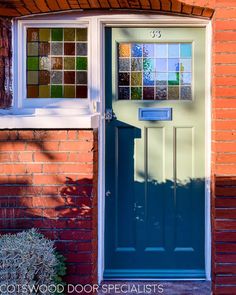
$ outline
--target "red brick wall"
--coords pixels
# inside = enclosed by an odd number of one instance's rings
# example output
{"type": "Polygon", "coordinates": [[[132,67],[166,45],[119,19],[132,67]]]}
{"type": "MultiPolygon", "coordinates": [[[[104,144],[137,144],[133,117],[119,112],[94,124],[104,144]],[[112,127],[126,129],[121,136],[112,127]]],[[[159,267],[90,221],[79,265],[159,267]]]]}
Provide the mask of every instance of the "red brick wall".
{"type": "Polygon", "coordinates": [[[236,1],[232,0],[216,0],[215,13],[213,19],[213,47],[212,102],[212,173],[213,177],[212,196],[212,260],[213,288],[214,294],[236,294],[236,209],[236,176],[236,78],[236,1]]]}
{"type": "Polygon", "coordinates": [[[96,244],[97,238],[97,134],[91,130],[32,130],[14,130],[10,131],[2,130],[0,135],[0,234],[14,232],[33,227],[37,228],[48,237],[56,241],[56,245],[59,251],[66,256],[68,267],[67,283],[87,283],[96,282],[97,276],[97,248],[96,244]]]}
{"type": "Polygon", "coordinates": [[[70,0],[66,1],[52,0],[48,1],[42,0],[38,1],[30,0],[12,0],[10,1],[5,1],[1,6],[0,12],[0,16],[4,16],[13,17],[25,15],[63,11],[83,9],[85,10],[94,9],[114,9],[112,10],[119,9],[142,10],[148,11],[148,10],[179,13],[187,14],[191,14],[195,16],[210,17],[212,16],[212,8],[214,5],[215,1],[207,0],[108,0],[92,0],[94,1],[88,0],[70,0]]]}
{"type": "MultiPolygon", "coordinates": [[[[7,232],[11,227],[20,229],[38,224],[47,235],[56,239],[59,248],[68,255],[68,259],[72,264],[69,271],[71,280],[77,281],[75,274],[80,274],[80,280],[83,276],[85,282],[90,279],[91,274],[96,272],[96,236],[97,232],[96,205],[96,153],[96,148],[91,151],[96,142],[93,131],[49,131],[45,132],[13,131],[0,131],[1,145],[0,160],[4,164],[0,166],[2,205],[2,217],[7,216],[12,217],[6,220],[2,218],[2,226],[7,232]],[[84,148],[85,153],[75,155],[84,148]],[[72,181],[66,180],[66,176],[70,177],[72,181]],[[66,139],[72,135],[73,140],[66,139]],[[68,237],[67,232],[73,233],[68,237]],[[67,226],[65,230],[65,221],[67,226]],[[23,152],[19,153],[22,148],[23,152]]],[[[212,9],[216,9],[213,18],[212,83],[212,209],[212,268],[213,290],[214,294],[236,294],[236,176],[236,0],[156,0],[148,1],[122,1],[127,7],[122,4],[118,8],[130,8],[129,4],[139,3],[138,9],[156,9],[165,12],[174,12],[212,17],[212,9]]],[[[34,13],[32,6],[27,8],[18,6],[17,14],[23,14],[34,13]]],[[[38,9],[43,12],[41,5],[38,9]]],[[[113,0],[108,3],[115,4],[113,0]]]]}

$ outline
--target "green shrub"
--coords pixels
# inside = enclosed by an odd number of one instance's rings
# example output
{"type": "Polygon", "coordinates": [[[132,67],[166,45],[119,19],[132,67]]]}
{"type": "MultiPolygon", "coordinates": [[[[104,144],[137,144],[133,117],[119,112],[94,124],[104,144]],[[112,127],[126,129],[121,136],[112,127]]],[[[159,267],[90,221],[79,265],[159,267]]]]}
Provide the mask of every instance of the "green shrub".
{"type": "Polygon", "coordinates": [[[60,284],[65,285],[62,278],[66,273],[65,258],[55,251],[54,242],[46,238],[35,229],[30,230],[11,235],[9,234],[0,236],[0,286],[15,286],[14,293],[9,292],[9,294],[46,294],[41,292],[39,286],[47,286],[60,284]],[[26,292],[22,291],[23,286],[34,286],[35,293],[29,290],[26,292]]]}

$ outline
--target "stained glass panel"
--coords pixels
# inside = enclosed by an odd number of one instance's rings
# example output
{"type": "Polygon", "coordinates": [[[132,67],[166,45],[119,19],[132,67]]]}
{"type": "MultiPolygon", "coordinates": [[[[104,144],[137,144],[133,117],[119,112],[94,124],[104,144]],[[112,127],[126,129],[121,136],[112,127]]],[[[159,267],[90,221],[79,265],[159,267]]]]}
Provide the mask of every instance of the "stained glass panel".
{"type": "Polygon", "coordinates": [[[191,100],[192,98],[192,94],[191,87],[189,86],[184,86],[182,87],[181,88],[181,93],[180,91],[181,99],[184,100],[191,100]]]}
{"type": "Polygon", "coordinates": [[[142,87],[131,87],[131,99],[134,100],[138,100],[142,99],[142,87]]]}
{"type": "Polygon", "coordinates": [[[45,28],[47,29],[45,29],[43,28],[39,30],[39,41],[44,42],[48,42],[50,41],[50,37],[51,33],[50,29],[45,28]]]}
{"type": "Polygon", "coordinates": [[[77,47],[77,52],[76,54],[80,56],[87,56],[87,43],[77,43],[76,46],[77,46],[76,49],[77,47]]]}
{"type": "Polygon", "coordinates": [[[154,71],[155,66],[154,63],[155,60],[150,58],[144,58],[143,61],[143,70],[146,71],[154,71]]]}
{"type": "Polygon", "coordinates": [[[144,72],[143,75],[143,85],[148,86],[154,86],[154,79],[155,73],[149,72],[144,72]]]}
{"type": "Polygon", "coordinates": [[[38,71],[32,71],[28,72],[28,80],[31,85],[38,85],[39,81],[39,78],[38,71]]]}
{"type": "Polygon", "coordinates": [[[191,58],[192,56],[192,48],[191,44],[180,44],[180,57],[183,58],[191,58]]]}
{"type": "Polygon", "coordinates": [[[179,87],[175,86],[169,86],[168,89],[168,99],[173,100],[178,100],[179,98],[179,87]]]}
{"type": "Polygon", "coordinates": [[[179,72],[171,72],[169,73],[168,74],[168,85],[178,85],[180,84],[179,77],[179,72]]]}
{"type": "Polygon", "coordinates": [[[50,52],[50,44],[47,42],[48,43],[44,42],[40,42],[39,45],[39,55],[42,56],[49,56],[50,52]]]}
{"type": "Polygon", "coordinates": [[[119,87],[119,99],[124,100],[130,99],[130,88],[128,87],[119,87]]]}
{"type": "Polygon", "coordinates": [[[143,45],[141,44],[132,44],[131,49],[132,47],[132,57],[142,57],[142,51],[143,45]]]}
{"type": "Polygon", "coordinates": [[[180,71],[183,72],[190,72],[191,74],[192,68],[192,60],[190,59],[180,59],[180,71]]]}
{"type": "Polygon", "coordinates": [[[143,90],[143,98],[146,100],[153,100],[154,98],[154,87],[144,87],[143,90]]]}
{"type": "MultiPolygon", "coordinates": [[[[87,86],[88,67],[87,48],[87,28],[29,28],[27,31],[27,62],[26,66],[27,72],[27,98],[87,98],[88,87],[87,86]]],[[[125,68],[124,71],[129,71],[129,68],[125,68]]],[[[127,63],[130,63],[129,58],[127,63]]]]}
{"type": "Polygon", "coordinates": [[[167,85],[168,73],[157,73],[156,76],[156,83],[157,87],[159,85],[167,85]]]}
{"type": "Polygon", "coordinates": [[[156,61],[156,63],[155,67],[156,71],[161,72],[166,72],[167,70],[167,59],[165,58],[157,58],[156,61]]]}
{"type": "Polygon", "coordinates": [[[132,72],[131,75],[131,85],[134,86],[141,86],[142,84],[142,72],[132,72]]]}
{"type": "Polygon", "coordinates": [[[63,44],[61,43],[52,43],[51,46],[51,54],[54,55],[60,55],[60,57],[63,53],[63,44]]]}
{"type": "Polygon", "coordinates": [[[179,100],[192,100],[192,43],[120,43],[118,46],[118,99],[139,100],[179,100]]]}
{"type": "Polygon", "coordinates": [[[28,43],[28,56],[37,56],[38,54],[38,49],[39,51],[38,47],[38,43],[36,42],[32,42],[28,43]]]}
{"type": "Polygon", "coordinates": [[[130,59],[128,58],[120,58],[119,61],[119,71],[121,72],[126,71],[130,71],[130,59]]]}
{"type": "Polygon", "coordinates": [[[129,86],[130,84],[130,73],[119,73],[119,85],[122,86],[129,86]]]}
{"type": "Polygon", "coordinates": [[[178,58],[179,56],[179,44],[170,44],[172,43],[168,44],[168,57],[171,58],[178,58]]]}
{"type": "Polygon", "coordinates": [[[143,44],[143,56],[146,57],[154,57],[154,44],[150,44],[146,43],[148,44],[143,44]]]}
{"type": "Polygon", "coordinates": [[[131,70],[134,71],[142,71],[143,65],[142,67],[143,61],[141,58],[132,58],[131,61],[131,70]]]}
{"type": "Polygon", "coordinates": [[[156,88],[156,95],[155,99],[160,100],[166,100],[167,98],[167,87],[163,86],[159,86],[157,87],[156,88]]]}
{"type": "Polygon", "coordinates": [[[131,53],[131,44],[127,44],[123,43],[119,45],[119,56],[122,57],[130,57],[131,53]]]}
{"type": "Polygon", "coordinates": [[[156,57],[157,56],[159,58],[166,58],[168,57],[168,53],[167,44],[155,44],[156,57]]]}
{"type": "Polygon", "coordinates": [[[51,96],[50,91],[50,86],[46,85],[40,85],[39,88],[39,97],[42,98],[49,97],[51,96]]]}
{"type": "Polygon", "coordinates": [[[39,71],[39,85],[49,85],[50,83],[50,72],[48,71],[39,71]]]}
{"type": "Polygon", "coordinates": [[[169,58],[171,59],[168,59],[168,69],[169,73],[171,71],[176,72],[174,71],[179,71],[179,59],[175,58],[177,59],[173,58],[169,58]]]}

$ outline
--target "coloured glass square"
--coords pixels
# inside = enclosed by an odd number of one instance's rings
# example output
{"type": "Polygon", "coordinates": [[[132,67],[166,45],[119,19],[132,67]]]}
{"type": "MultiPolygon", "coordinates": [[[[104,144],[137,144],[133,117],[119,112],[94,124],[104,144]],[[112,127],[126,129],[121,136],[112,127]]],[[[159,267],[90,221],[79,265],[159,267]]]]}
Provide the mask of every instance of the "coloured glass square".
{"type": "Polygon", "coordinates": [[[128,58],[120,58],[119,61],[119,71],[130,71],[130,59],[128,58]]]}
{"type": "Polygon", "coordinates": [[[50,40],[51,30],[47,28],[43,28],[39,29],[39,41],[44,42],[49,42],[50,40]]]}
{"type": "Polygon", "coordinates": [[[141,100],[142,98],[142,87],[131,87],[131,99],[134,100],[141,100]]]}
{"type": "Polygon", "coordinates": [[[61,43],[54,42],[56,43],[52,43],[51,46],[51,54],[54,55],[60,55],[60,57],[63,53],[63,44],[61,43]]]}
{"type": "Polygon", "coordinates": [[[50,53],[50,44],[47,42],[40,42],[39,45],[39,55],[42,56],[48,56],[50,53]]]}
{"type": "Polygon", "coordinates": [[[38,46],[38,42],[29,42],[27,48],[27,52],[28,56],[38,56],[39,49],[38,46]]]}
{"type": "Polygon", "coordinates": [[[53,41],[63,41],[63,29],[61,28],[55,28],[51,30],[52,40],[53,41]]]}
{"type": "Polygon", "coordinates": [[[87,28],[77,28],[76,31],[76,41],[87,41],[87,28]]]}
{"type": "Polygon", "coordinates": [[[77,49],[76,54],[78,56],[87,56],[87,43],[77,43],[76,46],[76,51],[77,49]]]}
{"type": "Polygon", "coordinates": [[[87,70],[87,57],[77,57],[76,60],[76,69],[79,70],[87,70]]]}
{"type": "Polygon", "coordinates": [[[62,98],[63,96],[63,89],[62,85],[51,85],[51,97],[54,98],[62,98]]]}

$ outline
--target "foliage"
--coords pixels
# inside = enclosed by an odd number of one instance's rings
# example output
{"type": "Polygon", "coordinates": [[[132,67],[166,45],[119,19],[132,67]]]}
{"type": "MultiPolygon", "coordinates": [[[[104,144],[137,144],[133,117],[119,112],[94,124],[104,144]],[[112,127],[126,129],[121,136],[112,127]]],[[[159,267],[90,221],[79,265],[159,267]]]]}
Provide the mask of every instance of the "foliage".
{"type": "MultiPolygon", "coordinates": [[[[64,256],[60,254],[56,251],[55,250],[55,254],[54,252],[57,262],[57,263],[54,269],[55,271],[55,275],[53,277],[53,281],[55,285],[56,285],[60,284],[64,286],[66,285],[64,281],[63,283],[63,276],[67,275],[66,274],[66,273],[65,257],[64,256]]],[[[61,295],[63,294],[61,293],[60,293],[61,295]]]]}
{"type": "Polygon", "coordinates": [[[46,238],[35,229],[30,230],[11,235],[9,234],[0,236],[0,284],[6,286],[14,286],[15,293],[9,292],[3,294],[46,294],[40,290],[39,286],[48,286],[56,284],[64,284],[61,277],[64,276],[66,272],[65,261],[64,257],[55,251],[54,242],[46,238]],[[27,291],[23,290],[23,288],[27,287],[27,291]],[[33,291],[28,288],[34,288],[33,291]]]}

